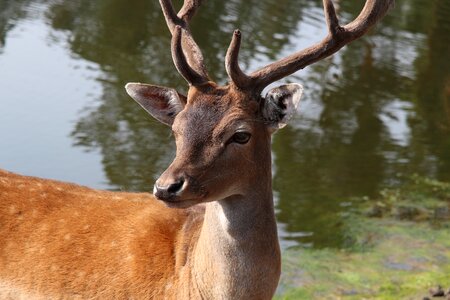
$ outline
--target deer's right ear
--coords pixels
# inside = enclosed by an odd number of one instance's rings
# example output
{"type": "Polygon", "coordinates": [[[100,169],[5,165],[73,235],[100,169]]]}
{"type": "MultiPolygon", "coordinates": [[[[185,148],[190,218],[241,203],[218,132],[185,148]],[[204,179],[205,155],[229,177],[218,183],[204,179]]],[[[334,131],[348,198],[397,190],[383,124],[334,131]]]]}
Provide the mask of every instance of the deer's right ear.
{"type": "Polygon", "coordinates": [[[175,117],[184,107],[186,103],[186,96],[179,94],[175,89],[140,83],[128,83],[125,87],[127,93],[145,109],[148,113],[161,122],[170,126],[172,125],[175,117]]]}

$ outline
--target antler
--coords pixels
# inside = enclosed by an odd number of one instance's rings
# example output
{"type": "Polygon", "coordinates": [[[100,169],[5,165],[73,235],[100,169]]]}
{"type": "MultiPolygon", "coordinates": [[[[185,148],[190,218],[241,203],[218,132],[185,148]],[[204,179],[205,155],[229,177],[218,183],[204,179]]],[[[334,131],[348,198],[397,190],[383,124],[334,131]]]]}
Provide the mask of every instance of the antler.
{"type": "Polygon", "coordinates": [[[160,4],[168,27],[172,35],[172,56],[176,67],[178,71],[186,80],[190,84],[195,86],[209,81],[209,79],[204,62],[203,56],[200,49],[194,40],[189,29],[188,23],[195,14],[197,9],[203,0],[185,0],[183,5],[178,14],[175,11],[171,1],[169,0],[160,0],[160,4]]]}
{"type": "Polygon", "coordinates": [[[332,0],[323,0],[324,10],[329,33],[321,42],[268,65],[248,75],[241,71],[238,62],[238,58],[241,36],[238,30],[235,31],[230,45],[228,49],[225,61],[226,70],[233,84],[242,89],[251,89],[260,91],[273,82],[283,78],[309,65],[333,54],[350,42],[362,36],[376,23],[386,14],[390,7],[394,5],[394,0],[367,0],[364,7],[358,17],[350,23],[344,26],[340,26],[334,7],[332,0]]]}

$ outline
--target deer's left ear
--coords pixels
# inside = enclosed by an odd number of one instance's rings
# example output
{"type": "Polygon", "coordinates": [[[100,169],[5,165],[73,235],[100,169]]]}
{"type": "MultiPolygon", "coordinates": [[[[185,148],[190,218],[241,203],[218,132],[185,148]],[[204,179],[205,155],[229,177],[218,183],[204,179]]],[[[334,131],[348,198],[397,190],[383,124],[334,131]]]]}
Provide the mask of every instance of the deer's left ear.
{"type": "Polygon", "coordinates": [[[274,88],[269,91],[264,99],[264,102],[262,110],[264,120],[273,131],[275,131],[284,127],[292,116],[296,113],[297,109],[303,90],[302,85],[293,83],[284,85],[274,88]]]}
{"type": "Polygon", "coordinates": [[[175,117],[184,107],[186,103],[186,97],[178,93],[175,89],[164,87],[147,84],[137,83],[128,83],[125,87],[128,94],[137,102],[149,113],[155,118],[161,122],[170,126],[172,125],[175,117]]]}

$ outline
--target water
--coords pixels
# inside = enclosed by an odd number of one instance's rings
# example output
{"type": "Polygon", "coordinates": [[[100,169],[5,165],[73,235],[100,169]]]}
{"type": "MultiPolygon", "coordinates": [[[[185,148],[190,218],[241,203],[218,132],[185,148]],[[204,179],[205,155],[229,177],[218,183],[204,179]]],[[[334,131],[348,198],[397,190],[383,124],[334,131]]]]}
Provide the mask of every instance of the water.
{"type": "MultiPolygon", "coordinates": [[[[116,0],[0,0],[0,167],[25,174],[58,179],[106,189],[150,191],[154,181],[174,157],[174,143],[168,129],[151,118],[126,95],[123,87],[126,82],[137,81],[171,86],[185,92],[187,86],[173,66],[169,50],[170,38],[157,1],[143,0],[128,1],[116,0]]],[[[375,197],[383,187],[402,184],[410,174],[416,173],[446,181],[450,179],[450,3],[446,0],[397,0],[396,7],[368,36],[342,49],[337,55],[309,67],[283,80],[300,82],[306,88],[300,114],[273,139],[274,187],[282,246],[300,245],[311,247],[346,247],[346,233],[340,222],[341,215],[352,208],[354,197],[375,197]]],[[[252,70],[318,41],[326,32],[320,0],[230,0],[208,0],[193,21],[192,31],[204,54],[209,73],[219,83],[225,83],[224,58],[233,30],[239,27],[243,34],[243,45],[240,56],[243,69],[252,70]]],[[[363,1],[339,1],[340,20],[349,21],[359,13],[363,1]]]]}

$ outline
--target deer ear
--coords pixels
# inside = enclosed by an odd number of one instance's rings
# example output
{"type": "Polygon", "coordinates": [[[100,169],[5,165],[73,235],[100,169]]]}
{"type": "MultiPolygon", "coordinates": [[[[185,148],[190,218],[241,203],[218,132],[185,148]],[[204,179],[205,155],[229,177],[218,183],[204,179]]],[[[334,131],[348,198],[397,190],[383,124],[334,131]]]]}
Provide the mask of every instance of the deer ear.
{"type": "Polygon", "coordinates": [[[273,131],[275,131],[284,127],[292,116],[296,113],[299,102],[302,95],[303,89],[301,85],[292,83],[293,84],[288,84],[277,87],[270,90],[265,97],[262,110],[264,120],[273,131]]]}
{"type": "Polygon", "coordinates": [[[184,107],[186,103],[186,97],[178,93],[174,89],[170,88],[138,83],[128,83],[125,87],[128,94],[151,115],[159,121],[170,126],[172,125],[175,117],[184,107]]]}

